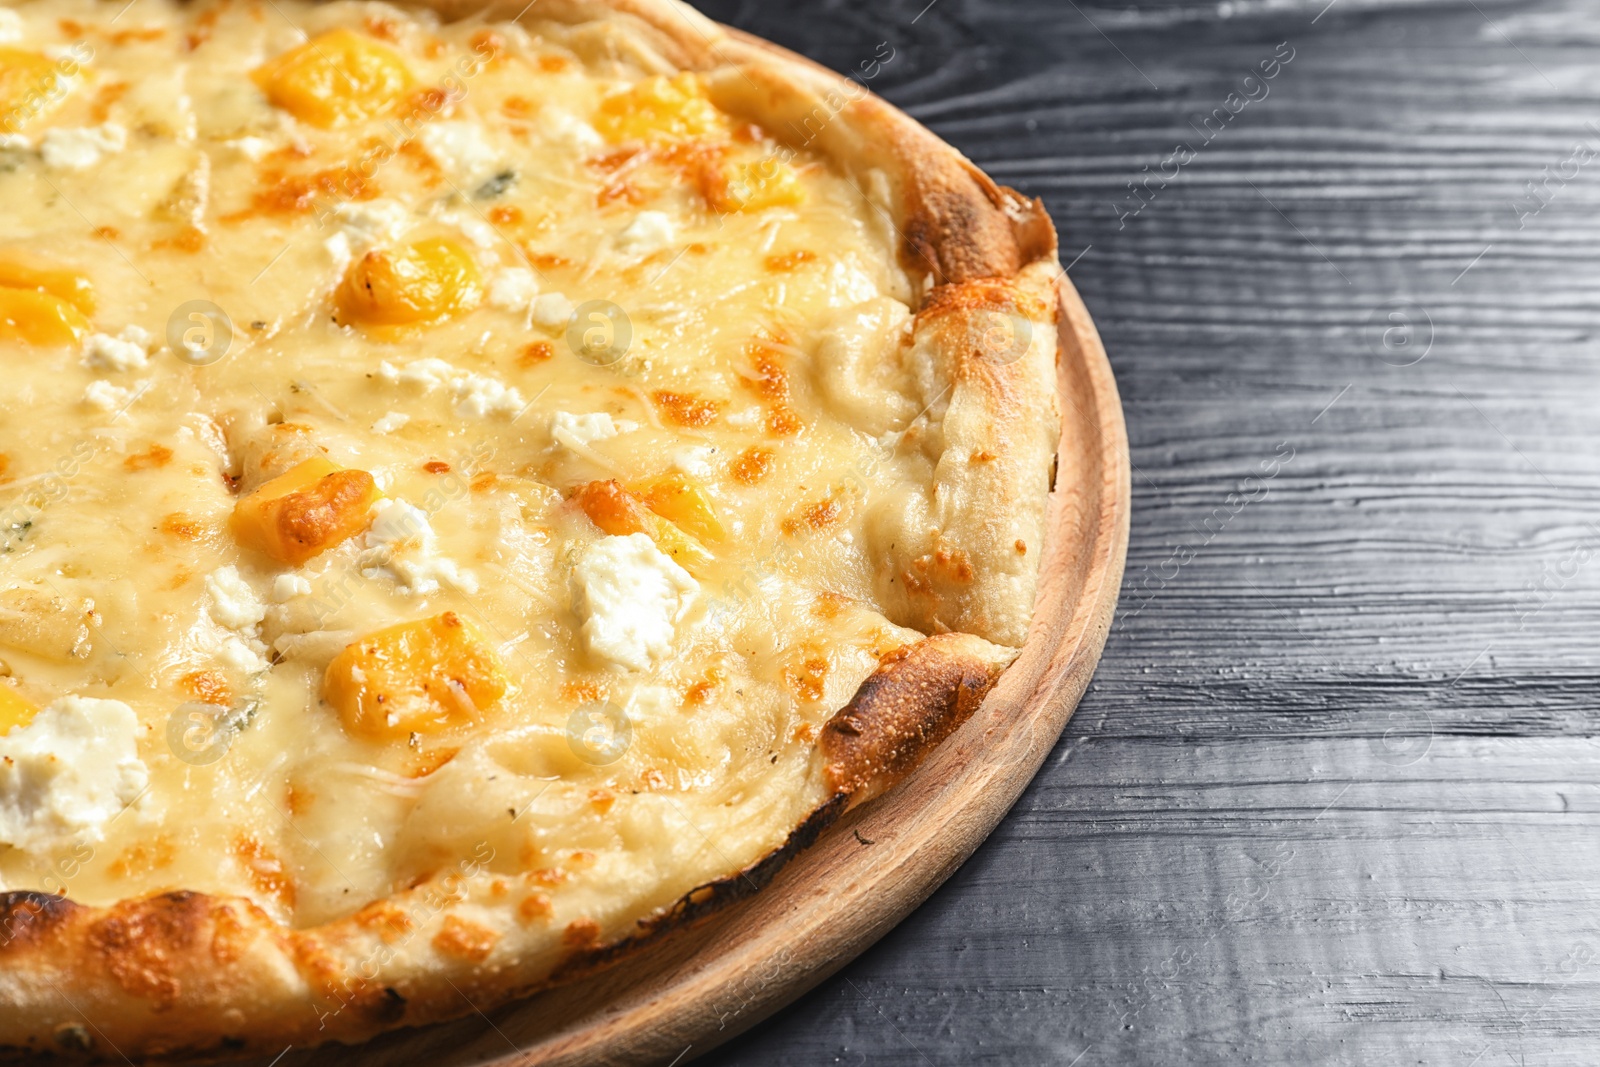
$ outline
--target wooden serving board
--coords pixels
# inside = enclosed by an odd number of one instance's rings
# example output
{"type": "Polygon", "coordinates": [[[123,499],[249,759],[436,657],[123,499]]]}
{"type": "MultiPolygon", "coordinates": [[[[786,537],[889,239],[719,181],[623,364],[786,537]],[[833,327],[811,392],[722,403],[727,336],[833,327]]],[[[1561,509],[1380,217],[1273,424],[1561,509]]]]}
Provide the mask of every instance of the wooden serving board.
{"type": "Polygon", "coordinates": [[[684,931],[612,970],[499,1009],[428,1028],[398,1031],[356,1048],[337,1046],[281,1056],[277,1067],[395,1067],[426,1063],[436,1067],[578,1067],[686,1062],[744,1030],[818,984],[882,936],[932,893],[987,838],[1035,774],[1071,715],[1099,659],[1120,587],[1129,527],[1130,483],[1127,441],[1118,393],[1099,337],[1080,297],[1062,276],[1059,377],[1063,416],[1059,470],[1050,508],[1050,530],[1033,630],[1021,654],[975,715],[893,791],[841,820],[759,894],[695,929],[684,931]]]}

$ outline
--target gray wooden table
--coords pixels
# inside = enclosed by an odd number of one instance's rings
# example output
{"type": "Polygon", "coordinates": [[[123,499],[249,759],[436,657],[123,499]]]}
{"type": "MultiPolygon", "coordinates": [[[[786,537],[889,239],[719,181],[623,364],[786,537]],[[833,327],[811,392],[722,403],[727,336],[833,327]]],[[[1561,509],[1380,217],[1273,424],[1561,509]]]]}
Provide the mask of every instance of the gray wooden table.
{"type": "Polygon", "coordinates": [[[1010,185],[1045,198],[1062,231],[1062,257],[1100,325],[1123,392],[1133,452],[1135,509],[1122,608],[1095,681],[1053,757],[990,842],[915,915],[814,993],[702,1062],[754,1064],[1573,1064],[1600,1064],[1600,693],[1600,5],[1571,2],[1264,0],[1097,6],[1058,0],[766,4],[706,3],[708,12],[845,71],[893,49],[873,85],[1010,185]]]}

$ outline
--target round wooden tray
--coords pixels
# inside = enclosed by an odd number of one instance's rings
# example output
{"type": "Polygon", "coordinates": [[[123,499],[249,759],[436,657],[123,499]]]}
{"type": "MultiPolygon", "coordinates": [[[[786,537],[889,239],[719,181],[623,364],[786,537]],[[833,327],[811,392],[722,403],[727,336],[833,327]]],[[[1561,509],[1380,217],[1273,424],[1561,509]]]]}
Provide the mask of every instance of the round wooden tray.
{"type": "Polygon", "coordinates": [[[1102,651],[1121,582],[1129,525],[1130,483],[1126,434],[1115,382],[1094,325],[1075,290],[1063,275],[1058,376],[1063,415],[1058,474],[1050,508],[1050,530],[1033,628],[1023,651],[972,718],[940,746],[906,782],[845,818],[791,862],[764,891],[696,929],[684,931],[607,973],[450,1023],[388,1034],[360,1047],[332,1046],[281,1057],[277,1065],[485,1067],[681,1064],[738,1034],[818,984],[877,940],[932,893],[975,850],[1005,815],[1051,750],[1083,692],[1102,651]]]}

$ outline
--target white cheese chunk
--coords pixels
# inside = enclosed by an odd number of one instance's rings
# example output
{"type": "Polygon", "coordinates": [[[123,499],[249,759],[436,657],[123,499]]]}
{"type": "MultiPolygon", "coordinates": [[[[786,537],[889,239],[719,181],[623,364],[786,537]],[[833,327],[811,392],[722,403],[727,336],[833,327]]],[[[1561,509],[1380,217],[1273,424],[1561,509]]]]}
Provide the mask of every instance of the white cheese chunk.
{"type": "Polygon", "coordinates": [[[401,369],[385,360],[379,363],[378,378],[385,383],[415,387],[426,393],[447,385],[455,402],[455,413],[464,417],[483,417],[491,415],[517,415],[526,405],[519,390],[495,378],[461,370],[443,359],[427,358],[411,362],[401,369]]]}
{"type": "Polygon", "coordinates": [[[23,24],[20,15],[14,10],[10,8],[0,8],[0,44],[13,44],[21,40],[23,36],[23,24]]]}
{"type": "Polygon", "coordinates": [[[562,294],[558,292],[540,294],[532,303],[532,320],[541,326],[551,330],[565,328],[573,312],[573,304],[562,294]]]}
{"type": "Polygon", "coordinates": [[[365,549],[358,562],[367,578],[390,577],[400,593],[415,596],[433,595],[446,585],[469,594],[477,592],[479,585],[474,575],[439,553],[437,538],[425,512],[405,501],[386,498],[374,505],[372,522],[364,537],[365,549]]]}
{"type": "Polygon", "coordinates": [[[92,127],[67,127],[48,130],[41,139],[40,147],[41,156],[46,166],[55,170],[79,170],[89,168],[100,162],[104,156],[122,151],[127,145],[127,130],[119,124],[107,123],[92,127]]]}
{"type": "Polygon", "coordinates": [[[238,636],[229,634],[215,650],[216,659],[223,666],[244,674],[255,674],[268,670],[270,665],[262,654],[265,647],[259,641],[249,642],[238,636]]]}
{"type": "Polygon", "coordinates": [[[369,201],[339,203],[333,211],[353,253],[362,254],[376,246],[394,243],[408,231],[412,224],[412,214],[407,206],[393,199],[380,198],[369,201]]]}
{"type": "Polygon", "coordinates": [[[524,408],[525,402],[519,391],[494,378],[476,374],[469,374],[450,382],[455,396],[455,411],[462,416],[483,417],[490,415],[516,415],[524,408]]]}
{"type": "Polygon", "coordinates": [[[207,606],[209,613],[216,622],[229,629],[240,631],[249,629],[262,621],[266,610],[265,604],[240,574],[236,565],[226,565],[211,572],[205,579],[205,589],[210,599],[207,606]]]}
{"type": "Polygon", "coordinates": [[[430,392],[461,372],[452,364],[439,358],[426,358],[412,362],[401,368],[387,361],[380,361],[378,376],[383,382],[417,387],[424,392],[430,392]]]}
{"type": "Polygon", "coordinates": [[[538,128],[552,142],[564,145],[581,153],[586,153],[604,146],[604,139],[593,126],[565,110],[554,107],[546,107],[540,110],[538,128]]]}
{"type": "Polygon", "coordinates": [[[411,420],[411,416],[404,413],[391,411],[382,416],[372,424],[371,431],[381,434],[390,434],[406,426],[411,420]]]}
{"type": "Polygon", "coordinates": [[[677,238],[671,218],[664,212],[648,210],[639,212],[631,223],[616,236],[615,243],[618,250],[634,255],[645,256],[670,246],[677,238]]]}
{"type": "Polygon", "coordinates": [[[592,655],[626,669],[644,670],[671,652],[677,623],[694,600],[699,587],[695,579],[663,552],[643,532],[620,536],[603,537],[585,552],[574,568],[574,610],[583,619],[582,632],[592,655]]]}
{"type": "Polygon", "coordinates": [[[121,371],[145,368],[148,364],[149,352],[154,340],[150,333],[139,327],[131,325],[123,329],[116,337],[101,333],[90,334],[84,343],[84,366],[96,370],[121,371]]]}
{"type": "Polygon", "coordinates": [[[489,176],[500,168],[501,154],[489,140],[481,124],[463,121],[433,121],[422,128],[418,136],[424,149],[452,179],[470,183],[489,176]]]}
{"type": "Polygon", "coordinates": [[[711,479],[714,475],[712,460],[718,450],[711,446],[683,446],[672,453],[671,464],[674,469],[701,479],[711,479]]]}
{"type": "Polygon", "coordinates": [[[273,600],[277,603],[284,603],[298,596],[309,595],[312,591],[312,586],[309,580],[301,576],[292,574],[281,574],[275,577],[272,594],[273,600]]]}
{"type": "Polygon", "coordinates": [[[493,308],[513,313],[521,313],[527,310],[538,293],[538,283],[532,271],[523,267],[511,267],[500,271],[490,281],[488,289],[488,302],[493,308]]]}
{"type": "MultiPolygon", "coordinates": [[[[135,388],[128,388],[117,386],[103,379],[91,382],[83,394],[82,401],[86,406],[106,412],[119,411],[126,406],[135,394],[135,388]]],[[[140,381],[137,386],[142,387],[144,383],[140,381]]]]}
{"type": "Polygon", "coordinates": [[[581,451],[597,441],[611,438],[638,430],[638,424],[626,419],[614,419],[611,415],[602,412],[579,414],[558,411],[552,415],[550,426],[551,437],[559,444],[574,451],[581,451]]]}
{"type": "Polygon", "coordinates": [[[140,726],[132,709],[120,701],[69,696],[56,700],[44,709],[26,726],[0,738],[0,842],[26,849],[51,848],[67,839],[100,840],[105,826],[142,793],[149,781],[148,769],[136,754],[140,726]]]}

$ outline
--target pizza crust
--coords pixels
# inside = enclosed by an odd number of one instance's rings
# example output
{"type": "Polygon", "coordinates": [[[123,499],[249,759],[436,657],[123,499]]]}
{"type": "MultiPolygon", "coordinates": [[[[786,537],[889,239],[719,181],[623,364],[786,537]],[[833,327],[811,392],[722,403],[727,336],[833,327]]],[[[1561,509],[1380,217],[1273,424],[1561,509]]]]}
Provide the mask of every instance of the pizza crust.
{"type": "MultiPolygon", "coordinates": [[[[608,966],[758,890],[844,812],[891,787],[972,714],[1025,638],[1033,603],[1058,422],[1054,388],[1056,235],[1041,205],[1002,188],[908,117],[844,79],[773,46],[724,29],[671,0],[544,0],[538,17],[574,23],[597,18],[595,48],[620,48],[646,69],[701,71],[717,104],[830,158],[858,181],[892,226],[914,291],[903,295],[915,313],[909,356],[935,369],[922,412],[903,428],[900,447],[925,453],[930,478],[872,521],[875,546],[896,563],[879,592],[890,619],[933,635],[887,658],[823,730],[789,838],[731,875],[712,878],[666,901],[650,918],[620,930],[569,927],[563,945],[546,949],[518,916],[537,898],[465,858],[458,870],[319,928],[287,930],[250,901],[179,891],[95,909],[41,892],[0,893],[0,1050],[69,1056],[206,1058],[369,1037],[386,1029],[451,1019],[608,966]],[[1027,335],[1020,346],[988,337],[998,322],[1027,335]]],[[[510,17],[523,5],[442,0],[432,6],[446,16],[510,17]]]]}
{"type": "Polygon", "coordinates": [[[1014,653],[968,634],[946,634],[928,638],[892,654],[824,728],[816,762],[830,795],[804,818],[781,846],[737,872],[697,886],[623,936],[603,943],[568,944],[557,955],[523,950],[515,920],[496,927],[493,913],[509,918],[512,908],[497,899],[494,876],[479,872],[445,880],[375,904],[348,918],[307,931],[287,931],[248,900],[177,891],[103,908],[85,907],[49,893],[0,893],[0,1052],[207,1058],[336,1040],[356,1042],[391,1028],[446,1020],[593,973],[713,915],[765,887],[786,864],[846,812],[892,787],[975,711],[1014,653]],[[475,937],[491,946],[483,955],[475,937]]]}

